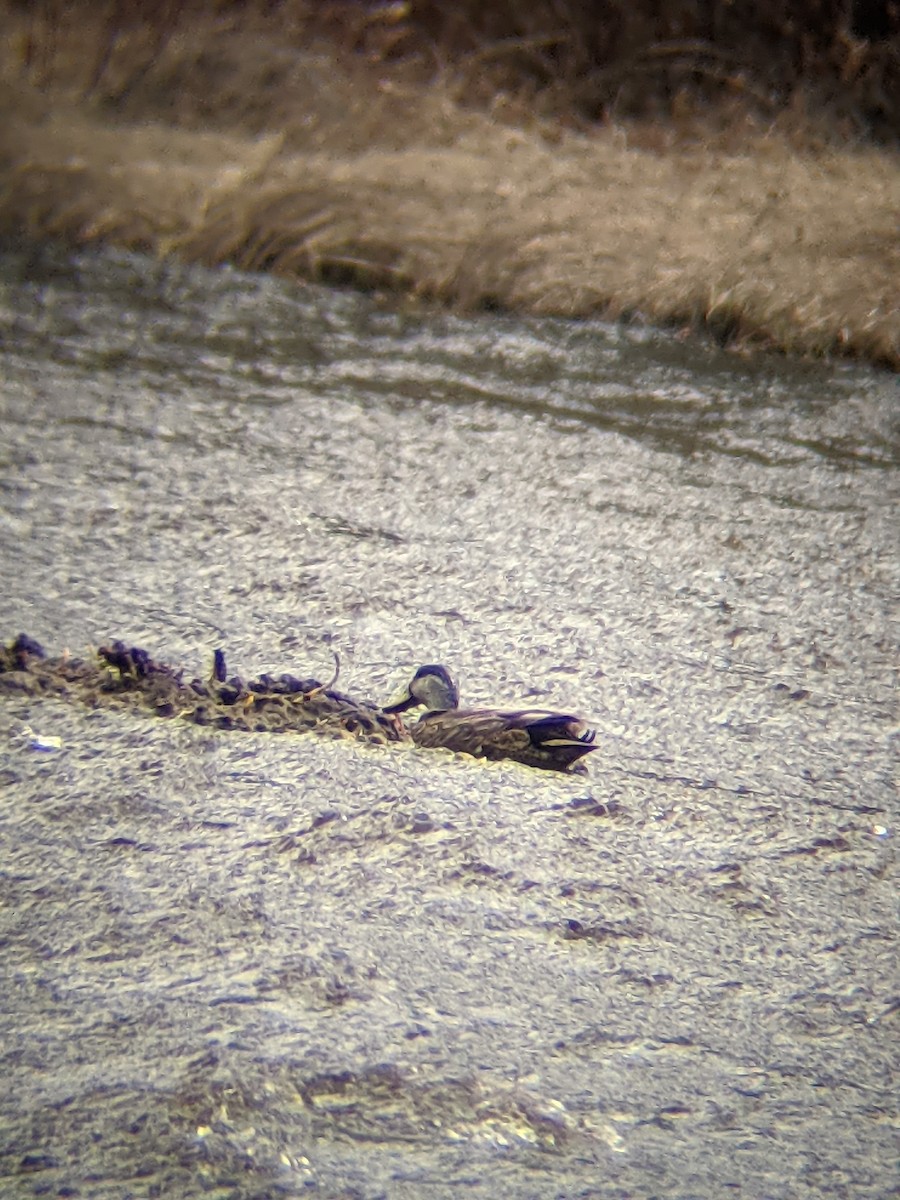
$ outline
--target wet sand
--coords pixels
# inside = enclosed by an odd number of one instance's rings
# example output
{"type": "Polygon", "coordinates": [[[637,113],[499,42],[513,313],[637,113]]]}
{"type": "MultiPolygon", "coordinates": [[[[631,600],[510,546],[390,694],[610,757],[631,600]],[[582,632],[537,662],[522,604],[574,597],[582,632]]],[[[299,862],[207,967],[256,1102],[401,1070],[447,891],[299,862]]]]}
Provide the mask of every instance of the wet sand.
{"type": "Polygon", "coordinates": [[[174,39],[138,72],[127,37],[121,39],[99,85],[85,93],[85,70],[98,59],[97,33],[87,29],[26,69],[22,62],[23,19],[11,15],[0,45],[0,94],[8,117],[0,134],[0,156],[8,181],[0,196],[0,227],[7,234],[119,245],[211,265],[220,263],[381,290],[464,308],[496,308],[540,315],[626,317],[710,332],[723,343],[761,345],[803,355],[847,354],[894,367],[900,364],[900,166],[895,155],[872,149],[798,148],[784,135],[757,129],[704,145],[680,146],[661,130],[605,127],[589,138],[546,127],[520,129],[463,108],[446,88],[423,89],[329,52],[290,53],[263,37],[222,30],[174,39]]]}

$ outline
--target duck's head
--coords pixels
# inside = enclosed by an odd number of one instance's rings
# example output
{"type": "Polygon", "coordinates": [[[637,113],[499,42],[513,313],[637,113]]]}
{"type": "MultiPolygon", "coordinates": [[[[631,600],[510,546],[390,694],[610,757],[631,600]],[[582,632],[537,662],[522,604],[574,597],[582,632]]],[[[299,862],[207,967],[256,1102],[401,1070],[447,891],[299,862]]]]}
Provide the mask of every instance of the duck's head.
{"type": "Polygon", "coordinates": [[[458,690],[447,669],[441,665],[432,664],[419,667],[409,684],[404,686],[384,707],[383,711],[390,713],[400,713],[412,708],[423,706],[430,712],[439,712],[457,708],[459,703],[459,695],[458,690]]]}

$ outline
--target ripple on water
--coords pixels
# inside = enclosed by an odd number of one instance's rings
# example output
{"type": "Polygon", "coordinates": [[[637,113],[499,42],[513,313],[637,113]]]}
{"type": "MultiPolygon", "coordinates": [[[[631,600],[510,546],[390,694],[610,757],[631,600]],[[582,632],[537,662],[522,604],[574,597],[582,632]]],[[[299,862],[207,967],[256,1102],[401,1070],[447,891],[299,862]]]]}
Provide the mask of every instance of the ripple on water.
{"type": "Polygon", "coordinates": [[[309,1188],[395,1196],[452,1195],[481,1185],[497,1197],[581,1192],[601,1178],[616,1192],[720,1195],[723,1180],[746,1193],[880,1196],[886,1188],[890,1070],[896,659],[890,619],[899,583],[891,470],[898,446],[894,380],[859,368],[740,358],[649,331],[604,325],[388,311],[369,298],[127,256],[4,253],[0,548],[8,567],[0,602],[7,637],[24,628],[58,652],[120,635],[200,674],[219,645],[236,671],[328,674],[337,649],[343,689],[381,699],[420,661],[446,661],[459,676],[464,700],[576,708],[597,723],[601,744],[586,777],[560,777],[408,747],[379,749],[307,737],[241,736],[22,699],[3,701],[4,944],[12,978],[2,1072],[17,1085],[0,1104],[17,1150],[1,1159],[4,1176],[58,1189],[91,1176],[94,1196],[118,1195],[137,1171],[174,1195],[309,1188]]]}

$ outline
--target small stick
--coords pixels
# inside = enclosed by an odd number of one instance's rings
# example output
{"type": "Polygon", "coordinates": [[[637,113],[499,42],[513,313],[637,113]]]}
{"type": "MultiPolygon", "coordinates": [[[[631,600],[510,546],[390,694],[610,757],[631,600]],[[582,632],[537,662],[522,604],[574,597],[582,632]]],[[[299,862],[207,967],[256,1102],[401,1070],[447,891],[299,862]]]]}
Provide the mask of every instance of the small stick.
{"type": "Polygon", "coordinates": [[[307,692],[303,693],[304,700],[307,700],[319,693],[329,690],[334,687],[338,680],[340,671],[341,664],[339,655],[336,651],[332,651],[335,662],[335,670],[333,676],[327,684],[321,684],[307,692]]]}

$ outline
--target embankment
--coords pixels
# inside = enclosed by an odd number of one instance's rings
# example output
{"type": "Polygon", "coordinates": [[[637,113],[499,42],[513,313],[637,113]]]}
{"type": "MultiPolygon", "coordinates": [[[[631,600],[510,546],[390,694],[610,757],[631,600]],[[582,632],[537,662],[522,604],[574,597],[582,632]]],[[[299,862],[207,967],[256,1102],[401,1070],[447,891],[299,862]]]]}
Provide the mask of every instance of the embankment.
{"type": "Polygon", "coordinates": [[[664,138],[654,150],[628,126],[604,126],[588,137],[539,124],[524,130],[463,107],[439,84],[424,86],[320,45],[303,51],[285,48],[260,29],[249,35],[238,27],[189,28],[158,46],[139,72],[129,72],[127,37],[103,68],[103,87],[85,88],[77,63],[96,60],[98,32],[85,25],[81,52],[69,39],[41,71],[24,51],[26,25],[9,18],[0,46],[0,95],[7,118],[0,130],[0,231],[5,235],[110,243],[155,254],[387,290],[465,308],[488,307],[579,318],[600,313],[710,331],[724,342],[751,343],[807,355],[842,353],[893,367],[900,365],[900,163],[890,151],[871,147],[798,149],[782,134],[749,133],[741,139],[685,146],[664,138]]]}

